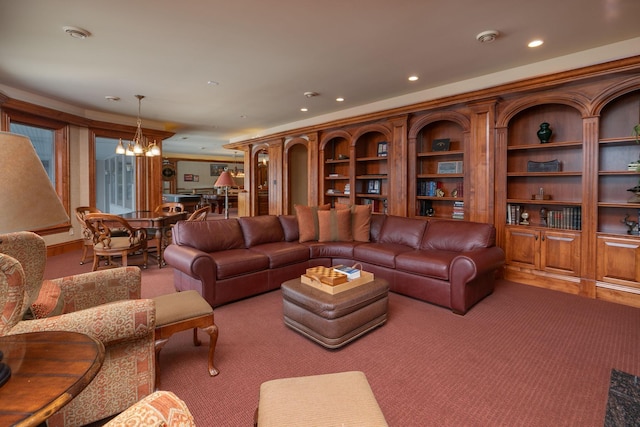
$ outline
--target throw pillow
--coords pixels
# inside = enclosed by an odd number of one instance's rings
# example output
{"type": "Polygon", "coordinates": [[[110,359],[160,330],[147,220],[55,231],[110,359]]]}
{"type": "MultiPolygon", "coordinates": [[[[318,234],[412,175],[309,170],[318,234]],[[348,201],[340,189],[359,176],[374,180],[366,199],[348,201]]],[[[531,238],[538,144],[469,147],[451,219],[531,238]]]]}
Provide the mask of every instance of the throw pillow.
{"type": "Polygon", "coordinates": [[[352,215],[350,210],[340,210],[332,209],[328,211],[317,211],[318,216],[319,232],[318,241],[321,242],[344,241],[352,241],[352,215]]]}
{"type": "Polygon", "coordinates": [[[339,210],[349,209],[352,214],[352,236],[354,241],[363,242],[370,242],[371,206],[372,205],[350,205],[338,203],[335,203],[335,208],[339,210]]]}
{"type": "Polygon", "coordinates": [[[326,205],[314,206],[311,207],[302,205],[295,205],[296,215],[298,220],[299,236],[299,242],[314,241],[318,241],[318,216],[317,214],[319,210],[330,210],[330,204],[324,204],[326,205]]]}

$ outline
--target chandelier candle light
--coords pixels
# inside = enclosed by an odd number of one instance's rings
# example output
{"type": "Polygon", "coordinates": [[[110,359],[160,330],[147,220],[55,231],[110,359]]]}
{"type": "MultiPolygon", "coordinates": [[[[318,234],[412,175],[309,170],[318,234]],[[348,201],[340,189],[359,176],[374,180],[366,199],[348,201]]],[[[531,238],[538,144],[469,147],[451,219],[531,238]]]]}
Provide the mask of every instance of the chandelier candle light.
{"type": "Polygon", "coordinates": [[[141,101],[146,96],[140,95],[134,95],[138,100],[138,105],[137,128],[132,142],[127,145],[126,150],[121,139],[120,138],[119,143],[116,149],[116,154],[124,154],[128,156],[141,156],[152,157],[161,155],[161,151],[155,140],[151,143],[148,142],[147,138],[143,136],[141,125],[141,120],[140,116],[141,108],[141,101]]]}

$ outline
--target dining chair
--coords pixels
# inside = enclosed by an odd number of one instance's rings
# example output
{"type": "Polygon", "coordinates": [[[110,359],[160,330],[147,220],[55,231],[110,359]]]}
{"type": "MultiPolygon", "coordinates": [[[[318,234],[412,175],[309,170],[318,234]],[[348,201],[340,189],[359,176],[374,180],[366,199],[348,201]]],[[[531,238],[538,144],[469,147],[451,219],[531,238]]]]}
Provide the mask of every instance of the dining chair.
{"type": "Polygon", "coordinates": [[[204,221],[207,219],[208,215],[211,211],[211,207],[212,206],[208,205],[194,211],[187,219],[186,221],[204,221]]]}
{"type": "Polygon", "coordinates": [[[147,267],[148,256],[147,241],[147,230],[143,228],[135,228],[130,225],[127,220],[117,215],[104,213],[90,213],[85,215],[85,223],[90,230],[93,236],[93,250],[94,254],[93,271],[99,270],[99,265],[100,257],[107,257],[107,268],[115,267],[112,257],[117,256],[121,256],[121,266],[128,266],[128,255],[137,252],[141,252],[143,256],[143,268],[147,267]],[[125,236],[114,236],[114,230],[121,230],[126,232],[125,236]]]}
{"type": "Polygon", "coordinates": [[[185,211],[185,205],[179,202],[167,202],[159,205],[155,208],[154,212],[157,213],[167,212],[170,213],[182,212],[185,211]]]}
{"type": "Polygon", "coordinates": [[[85,218],[86,214],[91,213],[102,213],[98,208],[87,206],[80,206],[75,209],[75,215],[77,219],[81,226],[82,237],[83,245],[82,257],[80,261],[80,265],[83,265],[86,260],[89,250],[94,245],[93,240],[93,234],[87,226],[85,222],[85,218]]]}
{"type": "MultiPolygon", "coordinates": [[[[169,244],[171,243],[171,228],[167,228],[164,232],[159,242],[155,237],[157,230],[154,228],[147,228],[147,234],[149,240],[153,241],[155,246],[162,245],[162,248],[158,247],[156,250],[160,251],[169,244]]],[[[165,213],[174,213],[185,212],[185,207],[183,203],[177,202],[166,202],[157,206],[153,211],[158,214],[165,213]]]]}

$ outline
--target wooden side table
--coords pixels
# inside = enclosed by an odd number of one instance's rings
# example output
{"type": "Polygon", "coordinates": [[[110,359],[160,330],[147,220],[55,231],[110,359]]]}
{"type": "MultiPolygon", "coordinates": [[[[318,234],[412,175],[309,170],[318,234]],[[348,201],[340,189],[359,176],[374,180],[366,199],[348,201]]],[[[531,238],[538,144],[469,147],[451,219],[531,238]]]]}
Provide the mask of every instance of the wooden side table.
{"type": "Polygon", "coordinates": [[[4,336],[0,338],[0,348],[4,354],[3,362],[10,366],[12,372],[11,377],[5,385],[0,388],[0,426],[35,426],[43,422],[79,394],[93,379],[102,366],[105,354],[104,345],[90,336],[75,332],[49,331],[4,336]]]}

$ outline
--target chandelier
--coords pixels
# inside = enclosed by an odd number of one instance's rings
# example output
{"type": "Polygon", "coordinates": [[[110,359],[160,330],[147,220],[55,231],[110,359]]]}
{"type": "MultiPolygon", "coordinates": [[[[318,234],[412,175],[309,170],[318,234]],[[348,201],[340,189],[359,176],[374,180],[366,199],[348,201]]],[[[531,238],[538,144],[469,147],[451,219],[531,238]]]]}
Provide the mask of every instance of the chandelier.
{"type": "Polygon", "coordinates": [[[161,155],[160,147],[156,144],[155,139],[152,143],[148,142],[147,138],[143,136],[141,125],[140,110],[141,112],[141,101],[146,96],[140,95],[134,95],[138,100],[138,105],[137,128],[133,140],[127,144],[126,148],[124,147],[121,137],[116,148],[116,154],[123,154],[129,156],[141,156],[152,157],[161,155]]]}

